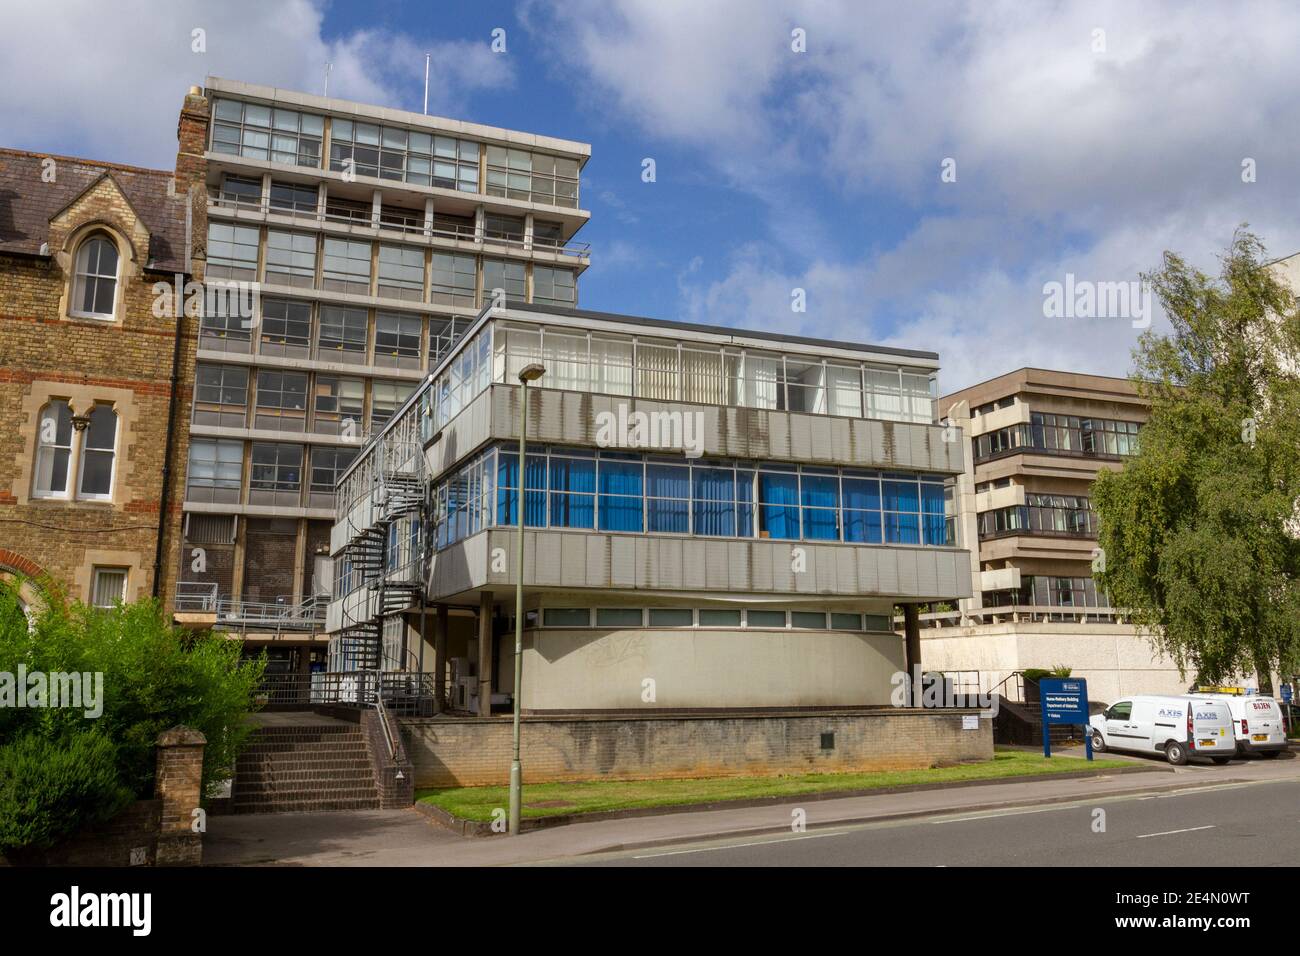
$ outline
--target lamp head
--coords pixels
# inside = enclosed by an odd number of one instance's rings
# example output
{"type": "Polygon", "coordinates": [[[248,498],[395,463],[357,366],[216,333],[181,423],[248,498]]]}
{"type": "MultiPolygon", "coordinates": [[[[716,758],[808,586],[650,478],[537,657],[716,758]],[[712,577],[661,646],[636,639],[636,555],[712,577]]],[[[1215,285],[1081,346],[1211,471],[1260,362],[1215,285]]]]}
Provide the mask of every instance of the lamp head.
{"type": "Polygon", "coordinates": [[[526,365],[518,374],[518,378],[521,383],[533,382],[539,379],[544,375],[546,370],[544,365],[537,363],[526,365]]]}

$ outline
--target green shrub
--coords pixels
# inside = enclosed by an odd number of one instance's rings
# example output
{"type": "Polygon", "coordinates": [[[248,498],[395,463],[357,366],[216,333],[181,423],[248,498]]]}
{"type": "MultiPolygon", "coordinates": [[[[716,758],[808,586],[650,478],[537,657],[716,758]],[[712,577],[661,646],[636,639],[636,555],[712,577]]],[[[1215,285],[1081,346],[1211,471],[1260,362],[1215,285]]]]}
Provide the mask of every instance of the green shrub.
{"type": "MultiPolygon", "coordinates": [[[[111,780],[97,773],[85,778],[84,785],[104,785],[101,803],[120,808],[119,792],[142,799],[152,794],[156,761],[155,744],[159,733],[181,724],[199,731],[206,737],[202,778],[203,794],[210,797],[220,781],[230,777],[238,751],[252,730],[248,723],[253,691],[261,681],[266,659],[240,661],[241,642],[205,633],[195,634],[172,625],[154,600],[102,609],[53,601],[30,624],[17,609],[15,591],[0,581],[0,672],[15,673],[21,664],[29,671],[103,674],[102,716],[92,719],[76,708],[0,708],[0,739],[5,760],[21,739],[43,740],[47,755],[73,753],[106,745],[112,749],[111,780]]],[[[82,804],[56,797],[63,791],[53,786],[36,791],[24,818],[69,820],[65,833],[91,821],[82,804]]],[[[19,805],[11,801],[0,807],[0,815],[19,805]]],[[[32,829],[32,833],[57,830],[53,825],[32,829]]],[[[0,830],[8,825],[1,815],[0,830]]]]}
{"type": "Polygon", "coordinates": [[[1071,676],[1073,669],[1065,665],[1059,664],[1050,669],[1036,668],[1027,668],[1022,672],[1024,679],[1036,683],[1045,678],[1067,678],[1071,676]]]}
{"type": "Polygon", "coordinates": [[[0,849],[47,847],[84,826],[110,818],[124,808],[134,796],[120,781],[117,766],[117,748],[102,734],[90,732],[55,741],[30,732],[0,748],[0,849]]]}

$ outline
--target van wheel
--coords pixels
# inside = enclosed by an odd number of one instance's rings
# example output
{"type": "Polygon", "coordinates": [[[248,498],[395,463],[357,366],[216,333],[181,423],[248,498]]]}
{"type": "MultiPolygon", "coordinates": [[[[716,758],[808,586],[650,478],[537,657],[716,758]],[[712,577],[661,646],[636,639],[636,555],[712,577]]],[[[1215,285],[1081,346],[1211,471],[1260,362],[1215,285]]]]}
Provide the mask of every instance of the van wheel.
{"type": "Polygon", "coordinates": [[[1229,762],[1231,758],[1224,756],[1217,756],[1211,758],[1214,763],[1218,765],[1225,765],[1229,762]]]}
{"type": "Polygon", "coordinates": [[[1187,752],[1183,743],[1175,741],[1170,741],[1166,743],[1165,756],[1167,760],[1171,765],[1180,766],[1185,765],[1188,759],[1187,752]]]}
{"type": "Polygon", "coordinates": [[[1107,748],[1103,735],[1099,731],[1093,730],[1091,737],[1092,750],[1096,753],[1106,752],[1107,748]]]}

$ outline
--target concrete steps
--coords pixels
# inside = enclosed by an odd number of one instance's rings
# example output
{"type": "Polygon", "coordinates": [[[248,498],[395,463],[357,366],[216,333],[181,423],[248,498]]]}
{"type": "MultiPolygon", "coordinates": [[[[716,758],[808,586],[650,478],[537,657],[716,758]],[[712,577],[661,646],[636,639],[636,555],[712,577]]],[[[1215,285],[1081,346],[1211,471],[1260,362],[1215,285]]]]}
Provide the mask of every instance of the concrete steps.
{"type": "Polygon", "coordinates": [[[346,724],[323,724],[260,728],[237,759],[230,803],[231,813],[307,812],[380,808],[380,800],[366,742],[360,729],[346,724]]]}

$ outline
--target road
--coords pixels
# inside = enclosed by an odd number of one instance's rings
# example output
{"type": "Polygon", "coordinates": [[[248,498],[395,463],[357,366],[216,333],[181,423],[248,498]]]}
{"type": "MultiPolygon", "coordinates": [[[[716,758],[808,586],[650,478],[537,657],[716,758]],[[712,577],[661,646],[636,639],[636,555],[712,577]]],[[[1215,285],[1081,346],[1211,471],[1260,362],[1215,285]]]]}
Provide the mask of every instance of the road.
{"type": "Polygon", "coordinates": [[[1024,866],[1157,866],[1230,865],[1235,861],[1249,861],[1251,867],[1293,865],[1300,859],[1300,780],[1273,779],[1135,797],[1105,797],[1033,807],[820,829],[797,833],[741,837],[683,845],[593,855],[562,863],[590,866],[1024,866]],[[1094,832],[1095,821],[1104,820],[1104,832],[1094,832]]]}

